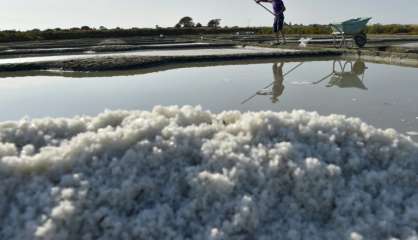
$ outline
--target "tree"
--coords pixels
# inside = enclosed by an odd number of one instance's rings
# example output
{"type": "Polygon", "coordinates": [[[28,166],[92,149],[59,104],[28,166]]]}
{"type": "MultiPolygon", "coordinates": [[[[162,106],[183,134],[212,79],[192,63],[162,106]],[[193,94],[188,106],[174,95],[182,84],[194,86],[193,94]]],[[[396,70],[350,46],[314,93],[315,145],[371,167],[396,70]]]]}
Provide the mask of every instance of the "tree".
{"type": "Polygon", "coordinates": [[[187,16],[182,18],[181,18],[178,24],[182,27],[185,28],[189,28],[194,27],[194,23],[192,18],[187,16]]]}
{"type": "Polygon", "coordinates": [[[108,30],[105,26],[101,26],[100,25],[99,30],[103,31],[108,30]]]}
{"type": "Polygon", "coordinates": [[[175,28],[179,29],[180,28],[182,27],[178,22],[175,26],[175,28]]]}
{"type": "Polygon", "coordinates": [[[92,29],[88,26],[83,26],[82,25],[81,30],[86,31],[90,30],[92,29]]]}
{"type": "Polygon", "coordinates": [[[209,21],[207,25],[208,27],[213,28],[218,28],[220,25],[221,19],[213,19],[209,21]]]}
{"type": "Polygon", "coordinates": [[[201,23],[197,23],[196,26],[196,28],[201,28],[202,26],[202,24],[201,23]]]}

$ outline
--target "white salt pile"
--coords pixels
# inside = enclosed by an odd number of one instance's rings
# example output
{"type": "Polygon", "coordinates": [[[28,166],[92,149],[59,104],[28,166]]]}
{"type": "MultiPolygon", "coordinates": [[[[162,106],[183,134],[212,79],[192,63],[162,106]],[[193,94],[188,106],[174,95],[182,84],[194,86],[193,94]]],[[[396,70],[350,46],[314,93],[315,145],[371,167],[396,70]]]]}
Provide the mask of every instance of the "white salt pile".
{"type": "Polygon", "coordinates": [[[336,115],[325,117],[303,111],[288,113],[261,112],[257,113],[226,112],[218,115],[208,113],[197,108],[157,107],[151,112],[133,112],[123,111],[107,112],[93,118],[47,119],[0,124],[0,239],[188,239],[386,239],[418,239],[418,146],[406,137],[398,135],[394,130],[379,130],[358,120],[336,115]]]}
{"type": "Polygon", "coordinates": [[[299,47],[307,47],[308,43],[313,39],[311,38],[301,38],[299,41],[300,45],[299,43],[299,47]]]}

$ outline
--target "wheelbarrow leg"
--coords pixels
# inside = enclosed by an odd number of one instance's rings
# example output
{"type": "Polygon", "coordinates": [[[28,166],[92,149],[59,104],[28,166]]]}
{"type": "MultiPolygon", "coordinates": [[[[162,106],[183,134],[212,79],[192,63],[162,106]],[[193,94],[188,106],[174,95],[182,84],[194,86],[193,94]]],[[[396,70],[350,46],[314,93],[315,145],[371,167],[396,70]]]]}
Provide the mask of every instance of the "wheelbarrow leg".
{"type": "Polygon", "coordinates": [[[339,40],[341,40],[340,35],[336,34],[334,36],[334,45],[336,48],[340,48],[340,45],[339,40]]]}
{"type": "Polygon", "coordinates": [[[340,48],[342,48],[345,42],[345,34],[342,34],[342,38],[340,46],[340,48]]]}

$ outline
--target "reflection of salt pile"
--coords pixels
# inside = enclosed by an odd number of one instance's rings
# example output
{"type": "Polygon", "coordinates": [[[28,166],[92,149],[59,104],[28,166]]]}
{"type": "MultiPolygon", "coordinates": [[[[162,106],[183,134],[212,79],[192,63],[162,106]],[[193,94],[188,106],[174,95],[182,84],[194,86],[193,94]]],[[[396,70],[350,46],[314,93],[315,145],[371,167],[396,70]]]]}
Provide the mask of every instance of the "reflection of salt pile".
{"type": "Polygon", "coordinates": [[[50,119],[0,124],[0,193],[0,235],[2,239],[33,239],[34,235],[44,239],[348,239],[381,239],[417,237],[418,221],[418,145],[390,130],[384,131],[368,126],[359,120],[336,116],[323,117],[302,111],[287,113],[247,113],[231,112],[215,115],[192,108],[158,108],[150,112],[107,112],[95,118],[50,119]]]}

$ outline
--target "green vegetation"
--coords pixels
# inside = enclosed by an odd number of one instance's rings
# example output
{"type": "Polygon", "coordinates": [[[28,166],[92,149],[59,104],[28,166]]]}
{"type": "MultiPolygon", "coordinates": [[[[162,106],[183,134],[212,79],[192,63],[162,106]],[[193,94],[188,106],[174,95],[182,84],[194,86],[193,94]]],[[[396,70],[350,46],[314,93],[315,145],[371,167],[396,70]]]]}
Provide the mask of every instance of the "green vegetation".
{"type": "Polygon", "coordinates": [[[180,28],[178,27],[185,28],[191,28],[195,27],[195,25],[192,18],[188,16],[185,17],[184,17],[176,24],[176,28],[180,28]]]}
{"type": "Polygon", "coordinates": [[[221,19],[213,19],[209,21],[207,25],[207,27],[213,28],[217,28],[221,26],[220,25],[221,19]]]}
{"type": "Polygon", "coordinates": [[[158,36],[162,35],[166,36],[187,35],[216,34],[231,34],[240,31],[260,32],[260,28],[240,28],[236,27],[232,28],[213,28],[203,27],[201,25],[191,28],[178,27],[168,28],[139,28],[123,29],[119,28],[111,29],[97,29],[83,30],[79,28],[52,30],[36,31],[32,30],[28,31],[18,31],[12,30],[4,31],[0,31],[0,42],[30,41],[37,40],[58,40],[69,39],[92,38],[108,38],[127,37],[150,36],[158,36]]]}
{"type": "MultiPolygon", "coordinates": [[[[366,30],[366,33],[371,34],[401,34],[414,35],[418,35],[418,25],[407,25],[393,24],[389,25],[376,24],[372,25],[369,25],[366,30]]],[[[323,34],[330,34],[332,31],[328,25],[320,25],[316,24],[308,25],[296,25],[288,24],[284,27],[287,34],[304,34],[308,35],[323,34]]],[[[256,33],[267,34],[271,34],[273,30],[269,27],[264,27],[259,29],[256,33]]]]}
{"type": "Polygon", "coordinates": [[[375,24],[368,27],[367,32],[371,34],[418,34],[418,25],[405,25],[395,24],[387,25],[375,24]]]}
{"type": "MultiPolygon", "coordinates": [[[[208,27],[203,27],[201,23],[194,24],[192,17],[183,17],[175,27],[169,28],[164,28],[157,26],[154,28],[137,28],[125,29],[119,28],[109,29],[103,26],[99,28],[92,28],[88,26],[83,26],[79,28],[63,29],[58,28],[54,29],[47,29],[42,31],[38,29],[34,29],[29,31],[22,31],[10,30],[0,31],[0,42],[26,41],[39,40],[58,40],[67,39],[90,38],[123,37],[152,36],[160,36],[161,34],[166,36],[185,35],[216,34],[232,34],[238,32],[253,32],[256,34],[272,34],[271,27],[244,28],[236,27],[220,27],[220,19],[214,19],[207,23],[208,27]]],[[[418,34],[418,25],[386,25],[377,24],[368,26],[367,33],[372,34],[418,34]]],[[[305,34],[309,35],[322,34],[329,34],[331,31],[328,25],[302,25],[290,24],[285,27],[286,34],[305,34]]]]}
{"type": "MultiPolygon", "coordinates": [[[[320,25],[316,24],[310,25],[292,25],[291,23],[286,25],[284,29],[287,35],[288,34],[304,34],[308,35],[323,34],[330,34],[331,30],[329,26],[327,25],[320,25]]],[[[259,32],[259,33],[264,34],[272,34],[272,28],[270,27],[263,27],[259,32]]]]}

